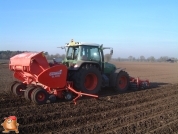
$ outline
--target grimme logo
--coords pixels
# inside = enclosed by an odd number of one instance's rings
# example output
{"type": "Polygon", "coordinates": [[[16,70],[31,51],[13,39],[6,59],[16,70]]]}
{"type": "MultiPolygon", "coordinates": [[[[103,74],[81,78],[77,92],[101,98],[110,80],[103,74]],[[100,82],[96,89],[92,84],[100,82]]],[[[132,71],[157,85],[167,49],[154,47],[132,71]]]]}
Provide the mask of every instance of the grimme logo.
{"type": "Polygon", "coordinates": [[[60,70],[56,72],[50,72],[49,75],[50,76],[53,78],[56,77],[60,77],[61,73],[62,75],[62,70],[60,70]]]}

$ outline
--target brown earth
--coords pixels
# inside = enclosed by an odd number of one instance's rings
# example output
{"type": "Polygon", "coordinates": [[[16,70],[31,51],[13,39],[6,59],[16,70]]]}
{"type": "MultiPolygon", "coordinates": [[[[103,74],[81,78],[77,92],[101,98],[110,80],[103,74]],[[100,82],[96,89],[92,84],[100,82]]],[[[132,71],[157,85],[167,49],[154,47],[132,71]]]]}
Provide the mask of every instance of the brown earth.
{"type": "MultiPolygon", "coordinates": [[[[42,105],[35,105],[27,101],[23,98],[18,98],[7,92],[9,84],[13,81],[12,73],[8,69],[7,65],[0,65],[0,89],[2,93],[0,93],[0,123],[3,123],[3,118],[12,115],[17,116],[18,120],[20,133],[41,133],[45,134],[68,133],[82,133],[80,134],[89,133],[104,133],[111,134],[115,133],[122,134],[126,133],[129,134],[133,133],[140,134],[148,133],[155,134],[165,133],[163,134],[178,133],[178,63],[154,63],[118,62],[114,63],[119,67],[126,68],[126,71],[132,76],[138,76],[144,79],[148,78],[151,82],[151,88],[146,90],[132,91],[122,94],[115,94],[112,90],[104,89],[100,94],[99,99],[87,98],[80,98],[75,106],[72,102],[67,102],[59,100],[55,103],[42,105]]],[[[0,131],[4,131],[2,127],[0,127],[0,131]]]]}

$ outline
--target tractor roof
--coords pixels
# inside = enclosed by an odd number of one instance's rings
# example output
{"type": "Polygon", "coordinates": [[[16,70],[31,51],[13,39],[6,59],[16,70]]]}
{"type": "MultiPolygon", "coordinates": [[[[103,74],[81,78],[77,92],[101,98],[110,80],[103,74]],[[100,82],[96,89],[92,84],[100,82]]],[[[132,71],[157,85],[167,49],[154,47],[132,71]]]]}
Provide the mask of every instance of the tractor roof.
{"type": "Polygon", "coordinates": [[[91,43],[79,42],[75,42],[74,43],[73,38],[70,43],[66,43],[67,46],[79,46],[83,45],[92,46],[100,46],[100,45],[95,43],[91,43]]]}

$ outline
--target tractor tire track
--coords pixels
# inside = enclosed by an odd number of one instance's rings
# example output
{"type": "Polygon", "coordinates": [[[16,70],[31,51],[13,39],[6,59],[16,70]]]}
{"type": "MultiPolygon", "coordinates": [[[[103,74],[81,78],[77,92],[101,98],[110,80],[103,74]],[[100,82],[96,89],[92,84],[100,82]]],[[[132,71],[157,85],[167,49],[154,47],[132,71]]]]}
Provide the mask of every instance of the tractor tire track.
{"type": "Polygon", "coordinates": [[[130,125],[121,126],[123,127],[118,127],[109,132],[105,132],[108,133],[114,133],[112,132],[121,133],[140,133],[138,134],[143,133],[143,134],[145,133],[149,133],[149,131],[154,130],[152,129],[159,128],[164,122],[167,123],[168,123],[175,120],[178,115],[178,109],[173,109],[175,110],[170,109],[169,111],[165,112],[160,112],[158,113],[154,116],[149,117],[139,121],[138,120],[135,124],[134,122],[129,124],[130,125]]]}
{"type": "MultiPolygon", "coordinates": [[[[91,132],[98,133],[103,133],[107,131],[108,130],[112,129],[112,131],[106,133],[113,133],[113,131],[117,132],[118,133],[134,133],[134,131],[136,132],[136,130],[131,130],[133,131],[130,130],[130,126],[128,126],[128,122],[130,122],[131,126],[136,125],[136,128],[134,129],[138,129],[137,131],[145,126],[145,122],[147,124],[146,126],[152,127],[156,124],[154,122],[152,125],[154,118],[161,118],[161,117],[165,118],[169,116],[171,114],[175,116],[171,118],[166,119],[168,120],[172,120],[172,118],[174,118],[178,115],[178,111],[176,108],[176,110],[172,108],[170,109],[165,109],[167,110],[166,114],[164,113],[163,115],[164,108],[161,108],[161,110],[159,112],[155,113],[149,111],[149,109],[145,114],[143,110],[142,114],[145,115],[141,117],[143,118],[137,118],[135,119],[136,116],[139,116],[140,113],[139,112],[128,115],[117,117],[112,118],[104,120],[101,123],[100,121],[93,123],[86,124],[82,126],[78,125],[79,126],[78,128],[76,124],[75,127],[70,129],[70,128],[66,130],[65,128],[62,132],[63,133],[93,133],[91,132]],[[134,122],[139,122],[138,124],[134,122]],[[150,122],[151,120],[151,124],[150,122]]],[[[57,132],[52,132],[55,133],[57,132]]]]}
{"type": "Polygon", "coordinates": [[[165,125],[163,125],[149,132],[151,134],[159,133],[166,134],[170,134],[174,133],[175,134],[175,132],[178,132],[178,119],[176,119],[170,122],[165,125]]]}

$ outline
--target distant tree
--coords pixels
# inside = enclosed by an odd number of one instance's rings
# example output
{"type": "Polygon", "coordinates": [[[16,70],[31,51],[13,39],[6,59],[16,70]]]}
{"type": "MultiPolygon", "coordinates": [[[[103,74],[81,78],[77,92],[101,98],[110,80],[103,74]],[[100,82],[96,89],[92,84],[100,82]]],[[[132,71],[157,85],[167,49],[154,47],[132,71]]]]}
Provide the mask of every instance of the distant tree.
{"type": "Polygon", "coordinates": [[[65,54],[62,54],[61,57],[63,60],[65,58],[65,54]]]}
{"type": "Polygon", "coordinates": [[[60,54],[56,53],[55,56],[57,58],[61,57],[60,56],[60,54]]]}
{"type": "Polygon", "coordinates": [[[165,61],[169,59],[169,57],[167,56],[162,56],[157,60],[160,62],[167,62],[165,61]]]}
{"type": "Polygon", "coordinates": [[[136,58],[134,57],[133,56],[132,61],[136,61],[136,58]]]}
{"type": "Polygon", "coordinates": [[[109,54],[105,54],[104,57],[105,61],[108,62],[111,60],[111,55],[109,54]]]}
{"type": "Polygon", "coordinates": [[[132,58],[134,57],[130,56],[128,58],[129,61],[132,61],[132,58]]]}
{"type": "Polygon", "coordinates": [[[1,53],[1,59],[7,59],[7,57],[5,53],[1,53]]]}
{"type": "Polygon", "coordinates": [[[118,56],[117,61],[121,61],[121,58],[119,57],[118,56]]]}
{"type": "Polygon", "coordinates": [[[129,56],[128,59],[130,61],[135,61],[135,57],[131,56],[129,56]]]}
{"type": "MultiPolygon", "coordinates": [[[[29,52],[27,51],[12,51],[8,50],[6,51],[0,51],[0,59],[8,59],[16,55],[17,54],[19,54],[25,52],[29,52]]],[[[53,54],[51,55],[50,56],[48,52],[44,52],[45,55],[48,60],[50,60],[54,58],[63,58],[64,60],[65,55],[64,54],[62,55],[58,54],[58,53],[54,55],[53,54]]]]}
{"type": "Polygon", "coordinates": [[[49,53],[48,52],[44,52],[45,55],[49,55],[49,53]]]}
{"type": "Polygon", "coordinates": [[[145,57],[144,56],[140,56],[140,60],[141,62],[145,61],[145,57]]]}
{"type": "Polygon", "coordinates": [[[12,51],[10,55],[10,57],[12,57],[16,55],[17,53],[18,55],[17,51],[12,51]]]}
{"type": "Polygon", "coordinates": [[[156,61],[155,60],[154,56],[151,56],[147,58],[148,61],[152,62],[156,61]]]}
{"type": "Polygon", "coordinates": [[[12,51],[8,50],[6,51],[0,51],[0,59],[8,59],[12,57],[17,54],[23,53],[25,51],[12,51]]]}

